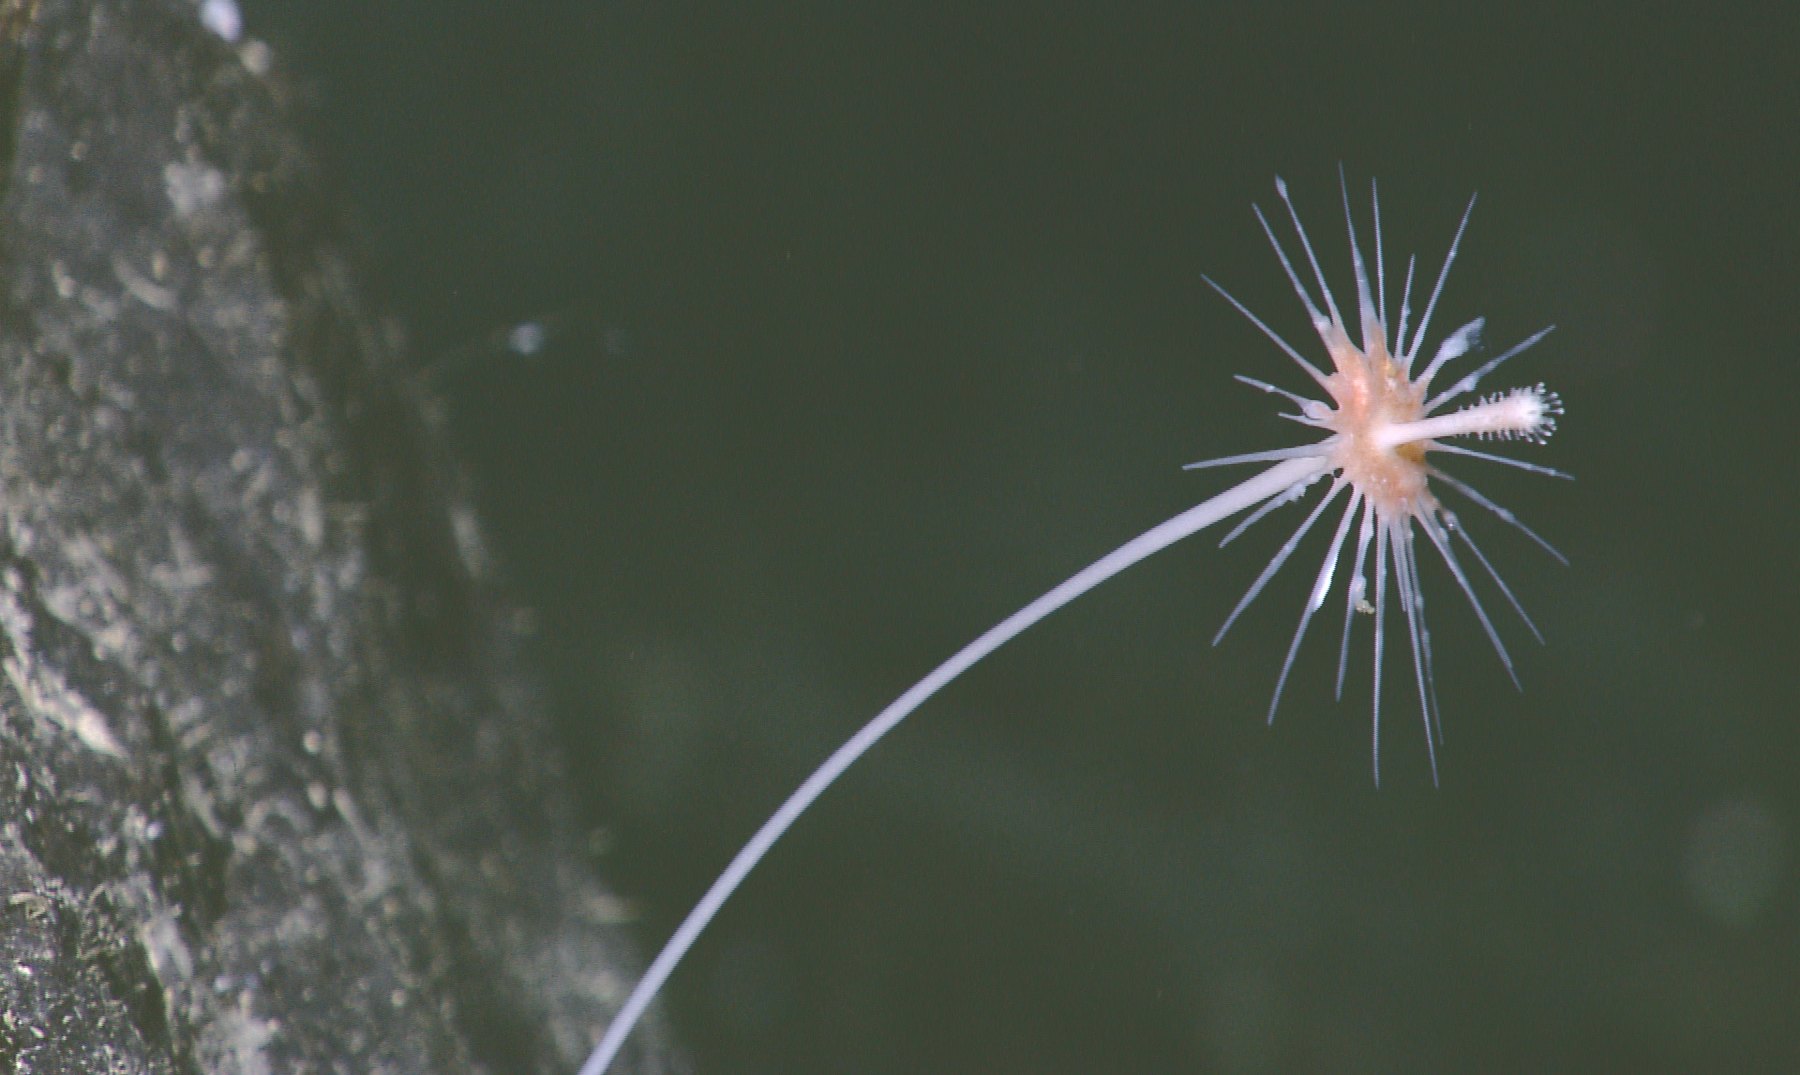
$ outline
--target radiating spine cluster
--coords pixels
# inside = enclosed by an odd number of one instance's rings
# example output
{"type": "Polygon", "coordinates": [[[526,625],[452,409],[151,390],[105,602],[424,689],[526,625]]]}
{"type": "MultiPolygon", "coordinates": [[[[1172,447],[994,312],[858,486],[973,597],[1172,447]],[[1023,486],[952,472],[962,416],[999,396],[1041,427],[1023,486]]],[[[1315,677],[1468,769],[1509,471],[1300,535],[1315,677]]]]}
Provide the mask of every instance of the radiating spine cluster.
{"type": "Polygon", "coordinates": [[[1346,188],[1339,176],[1357,293],[1361,346],[1354,344],[1284,182],[1276,184],[1324,303],[1321,310],[1259,207],[1256,216],[1333,363],[1330,373],[1320,369],[1209,277],[1207,282],[1286,353],[1323,391],[1325,399],[1309,398],[1249,377],[1240,381],[1293,401],[1300,410],[1287,418],[1328,435],[1310,444],[1201,461],[1190,468],[1285,460],[1316,459],[1318,470],[1266,501],[1225,537],[1227,542],[1277,507],[1298,498],[1319,476],[1332,475],[1330,488],[1249,587],[1215,638],[1216,644],[1342,493],[1348,497],[1279,672],[1268,716],[1272,721],[1306,628],[1324,601],[1353,527],[1358,534],[1346,594],[1337,681],[1341,696],[1352,624],[1358,610],[1374,614],[1372,732],[1375,775],[1379,782],[1381,679],[1389,582],[1403,611],[1434,779],[1441,728],[1414,534],[1416,522],[1463,591],[1510,677],[1518,683],[1511,660],[1456,553],[1451,535],[1456,535],[1535,636],[1542,638],[1511,590],[1457,519],[1430,491],[1433,478],[1523,531],[1560,561],[1565,558],[1511,513],[1427,461],[1430,452],[1450,453],[1564,478],[1561,472],[1443,441],[1458,436],[1542,443],[1553,431],[1561,400],[1541,384],[1495,392],[1447,413],[1441,408],[1476,389],[1484,377],[1549,334],[1548,327],[1483,363],[1434,396],[1430,383],[1449,363],[1477,349],[1484,323],[1479,317],[1448,335],[1416,378],[1411,373],[1475,202],[1471,198],[1417,325],[1407,339],[1415,261],[1409,258],[1394,332],[1390,340],[1378,193],[1371,182],[1376,278],[1371,288],[1346,188]],[[1374,549],[1372,602],[1368,567],[1374,549]]]}

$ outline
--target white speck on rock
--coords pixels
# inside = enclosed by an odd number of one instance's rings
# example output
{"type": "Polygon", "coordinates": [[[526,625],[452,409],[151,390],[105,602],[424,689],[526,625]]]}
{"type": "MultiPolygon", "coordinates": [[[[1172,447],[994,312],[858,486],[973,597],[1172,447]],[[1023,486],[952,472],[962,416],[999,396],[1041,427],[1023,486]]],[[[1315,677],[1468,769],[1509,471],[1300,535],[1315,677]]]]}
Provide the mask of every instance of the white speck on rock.
{"type": "Polygon", "coordinates": [[[204,164],[172,162],[164,166],[165,191],[178,215],[189,216],[208,208],[220,201],[225,194],[226,182],[224,175],[216,169],[204,164]]]}
{"type": "Polygon", "coordinates": [[[125,759],[126,752],[113,735],[103,715],[75,690],[67,685],[55,670],[15,654],[0,661],[0,667],[30,711],[49,720],[63,730],[72,734],[92,751],[116,758],[125,759]]]}
{"type": "Polygon", "coordinates": [[[204,27],[227,42],[235,44],[240,38],[242,31],[242,16],[234,0],[200,0],[200,21],[204,27]]]}

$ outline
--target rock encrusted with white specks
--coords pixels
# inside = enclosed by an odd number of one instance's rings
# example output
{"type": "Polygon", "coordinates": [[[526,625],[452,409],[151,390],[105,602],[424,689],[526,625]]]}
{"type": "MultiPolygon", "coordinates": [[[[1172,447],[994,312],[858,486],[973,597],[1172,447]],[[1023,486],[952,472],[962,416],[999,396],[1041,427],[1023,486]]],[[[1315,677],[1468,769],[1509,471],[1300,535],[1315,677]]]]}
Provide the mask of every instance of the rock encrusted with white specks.
{"type": "Polygon", "coordinates": [[[359,308],[332,203],[286,123],[279,82],[262,76],[267,50],[206,31],[191,0],[0,0],[0,294],[0,988],[0,1068],[25,1072],[409,1072],[573,1070],[602,1021],[625,950],[604,894],[585,873],[541,703],[520,659],[528,642],[494,580],[444,439],[384,332],[359,308]]]}

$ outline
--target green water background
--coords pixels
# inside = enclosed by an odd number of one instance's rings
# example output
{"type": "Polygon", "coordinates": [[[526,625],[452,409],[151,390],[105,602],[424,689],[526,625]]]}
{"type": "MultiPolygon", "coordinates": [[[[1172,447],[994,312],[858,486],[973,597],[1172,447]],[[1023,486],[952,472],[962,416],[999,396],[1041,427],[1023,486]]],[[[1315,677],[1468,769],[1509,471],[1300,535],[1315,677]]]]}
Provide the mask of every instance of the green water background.
{"type": "Polygon", "coordinates": [[[1567,570],[1478,508],[1460,511],[1549,640],[1539,648],[1491,587],[1483,591],[1526,686],[1516,693],[1442,567],[1424,567],[1444,724],[1441,787],[1432,788],[1399,632],[1392,633],[1382,789],[1370,787],[1367,622],[1353,646],[1346,700],[1332,700],[1338,604],[1320,617],[1272,730],[1262,714],[1325,536],[1317,533],[1219,649],[1210,636],[1299,514],[1284,511],[1226,550],[1202,536],[1157,557],[1018,641],[926,709],[832,793],[757,874],[672,983],[671,1016],[702,1072],[1800,1070],[1797,838],[1800,391],[1799,16],[1771,4],[1648,16],[1635,7],[1253,5],[1074,8],[337,1],[245,12],[313,99],[313,124],[359,218],[375,293],[406,325],[419,360],[463,356],[442,379],[495,546],[532,609],[601,871],[631,900],[652,949],[747,833],[833,744],[958,645],[1109,548],[1221,487],[1225,474],[1181,472],[1187,460],[1291,443],[1300,432],[1234,372],[1305,388],[1288,361],[1201,282],[1210,274],[1310,354],[1303,318],[1249,210],[1287,176],[1343,302],[1349,285],[1336,174],[1380,179],[1391,274],[1410,252],[1433,274],[1469,193],[1481,197],[1436,320],[1442,331],[1484,314],[1495,345],[1560,326],[1495,384],[1548,381],[1569,409],[1551,445],[1508,452],[1576,473],[1570,484],[1456,460],[1451,463],[1569,554],[1567,570]],[[550,344],[529,359],[479,341],[549,315],[550,344]]]}

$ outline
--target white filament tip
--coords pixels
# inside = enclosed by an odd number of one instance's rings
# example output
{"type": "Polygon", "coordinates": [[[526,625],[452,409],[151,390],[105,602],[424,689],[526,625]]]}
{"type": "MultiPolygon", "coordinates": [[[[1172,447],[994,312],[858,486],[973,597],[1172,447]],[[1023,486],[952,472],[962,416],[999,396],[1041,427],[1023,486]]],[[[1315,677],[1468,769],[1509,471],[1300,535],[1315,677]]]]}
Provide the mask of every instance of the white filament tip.
{"type": "Polygon", "coordinates": [[[1543,444],[1555,430],[1555,417],[1563,413],[1561,398],[1541,384],[1534,386],[1514,389],[1488,401],[1502,412],[1518,411],[1516,427],[1496,429],[1491,435],[1500,439],[1521,439],[1543,444]]]}

